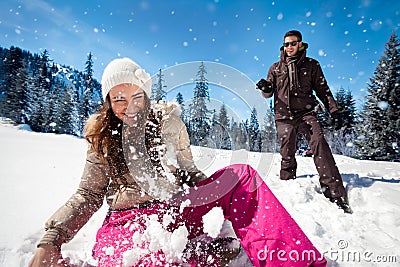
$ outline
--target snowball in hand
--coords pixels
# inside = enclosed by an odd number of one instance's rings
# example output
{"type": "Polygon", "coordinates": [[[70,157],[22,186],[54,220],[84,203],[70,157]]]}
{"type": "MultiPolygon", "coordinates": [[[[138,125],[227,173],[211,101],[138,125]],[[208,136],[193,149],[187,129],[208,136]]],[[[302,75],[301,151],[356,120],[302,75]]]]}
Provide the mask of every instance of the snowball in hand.
{"type": "Polygon", "coordinates": [[[206,214],[202,217],[203,225],[204,232],[208,234],[210,237],[215,238],[218,236],[221,230],[224,220],[225,220],[222,209],[221,207],[215,207],[212,209],[206,214]]]}

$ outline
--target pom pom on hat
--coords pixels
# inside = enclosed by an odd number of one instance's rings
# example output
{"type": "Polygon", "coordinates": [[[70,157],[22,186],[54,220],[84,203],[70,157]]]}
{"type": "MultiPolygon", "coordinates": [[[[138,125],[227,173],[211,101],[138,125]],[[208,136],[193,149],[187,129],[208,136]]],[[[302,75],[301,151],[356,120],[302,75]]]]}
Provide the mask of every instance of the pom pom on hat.
{"type": "Polygon", "coordinates": [[[104,70],[101,83],[102,85],[102,96],[104,100],[109,92],[114,86],[125,83],[134,84],[140,87],[146,94],[149,98],[151,95],[151,84],[152,84],[150,75],[135,62],[128,58],[121,58],[119,59],[115,59],[108,64],[104,70]]]}

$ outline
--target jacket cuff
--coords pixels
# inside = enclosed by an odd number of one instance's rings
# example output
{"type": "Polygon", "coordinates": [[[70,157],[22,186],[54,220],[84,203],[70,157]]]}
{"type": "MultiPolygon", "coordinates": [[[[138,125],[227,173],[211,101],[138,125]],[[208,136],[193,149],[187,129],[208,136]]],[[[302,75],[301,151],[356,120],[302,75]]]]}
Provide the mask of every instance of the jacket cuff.
{"type": "Polygon", "coordinates": [[[61,250],[61,245],[66,242],[64,241],[66,240],[65,235],[64,235],[56,228],[51,228],[47,230],[42,238],[37,245],[38,248],[41,245],[47,244],[51,245],[55,247],[59,250],[61,250]]]}

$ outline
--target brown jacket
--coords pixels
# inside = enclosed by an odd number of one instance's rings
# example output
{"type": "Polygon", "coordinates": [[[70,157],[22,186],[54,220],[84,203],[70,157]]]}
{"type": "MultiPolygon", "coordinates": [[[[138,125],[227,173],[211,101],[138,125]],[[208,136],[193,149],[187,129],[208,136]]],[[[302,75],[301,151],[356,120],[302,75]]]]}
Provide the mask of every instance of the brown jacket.
{"type": "MultiPolygon", "coordinates": [[[[87,155],[86,164],[84,168],[83,173],[79,187],[66,203],[55,212],[45,224],[45,234],[39,244],[50,244],[60,247],[64,243],[70,241],[81,228],[102,205],[105,197],[111,209],[125,209],[156,198],[150,191],[142,189],[131,174],[126,174],[126,179],[129,183],[129,188],[125,187],[119,179],[114,179],[110,174],[111,172],[107,164],[103,163],[99,158],[95,152],[88,150],[87,155]]],[[[163,168],[169,168],[169,173],[175,173],[177,169],[183,170],[192,175],[195,183],[206,178],[204,174],[198,170],[193,161],[188,134],[185,126],[179,116],[179,110],[177,106],[173,104],[156,104],[152,103],[152,108],[163,113],[161,124],[162,126],[161,131],[162,141],[167,150],[166,157],[161,159],[163,168]]],[[[161,187],[172,195],[179,191],[181,183],[177,180],[173,181],[169,180],[160,180],[155,186],[161,187]]]]}
{"type": "Polygon", "coordinates": [[[314,94],[320,99],[327,110],[332,113],[338,110],[337,105],[329,88],[326,81],[319,62],[312,58],[306,57],[307,44],[303,42],[303,46],[300,50],[296,65],[297,72],[291,78],[290,76],[288,60],[282,46],[281,50],[280,61],[275,63],[270,68],[266,80],[273,84],[273,91],[270,93],[263,93],[264,98],[268,98],[274,96],[274,103],[275,119],[278,120],[284,119],[297,118],[315,109],[318,104],[318,102],[314,94]]]}

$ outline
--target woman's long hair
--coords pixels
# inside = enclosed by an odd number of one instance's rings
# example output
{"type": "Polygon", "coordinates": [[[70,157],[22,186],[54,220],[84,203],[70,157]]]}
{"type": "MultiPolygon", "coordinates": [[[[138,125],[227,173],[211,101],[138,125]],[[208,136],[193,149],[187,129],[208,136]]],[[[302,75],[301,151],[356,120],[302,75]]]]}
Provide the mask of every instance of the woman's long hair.
{"type": "MultiPolygon", "coordinates": [[[[90,149],[95,152],[103,163],[107,163],[109,165],[112,177],[119,178],[126,186],[126,179],[122,176],[129,172],[123,153],[123,142],[122,133],[124,124],[114,113],[111,107],[110,97],[107,95],[106,100],[98,112],[90,117],[85,126],[84,132],[84,136],[90,146],[90,149]]],[[[145,95],[145,111],[150,108],[150,99],[145,95]]],[[[147,112],[145,112],[146,116],[147,112]]]]}

